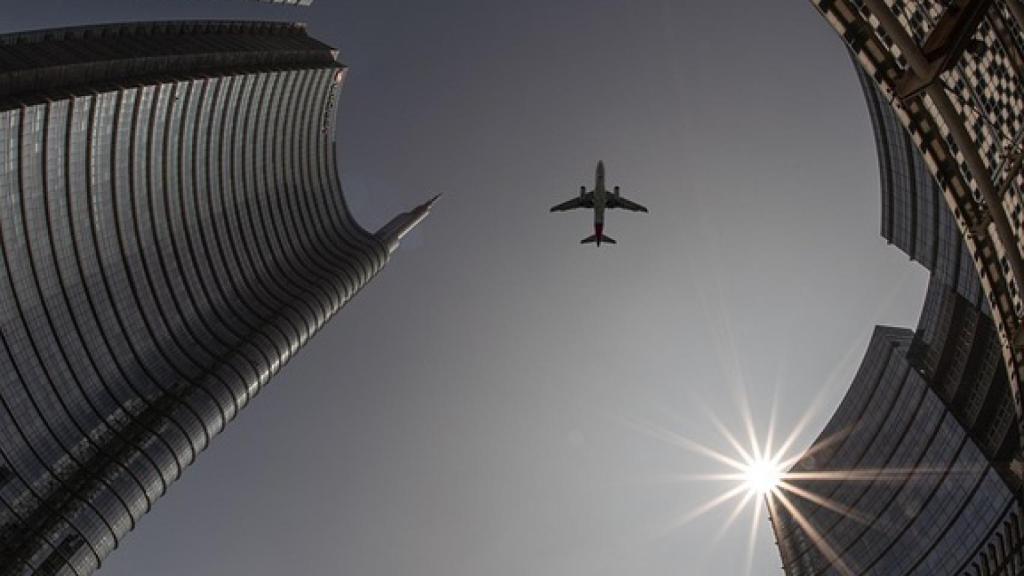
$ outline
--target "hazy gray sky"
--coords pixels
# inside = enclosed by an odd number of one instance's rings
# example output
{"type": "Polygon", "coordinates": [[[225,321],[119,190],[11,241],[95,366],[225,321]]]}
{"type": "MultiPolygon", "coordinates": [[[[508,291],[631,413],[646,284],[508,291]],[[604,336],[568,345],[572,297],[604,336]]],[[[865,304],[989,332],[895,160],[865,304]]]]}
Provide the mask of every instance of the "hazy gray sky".
{"type": "MultiPolygon", "coordinates": [[[[733,485],[727,482],[670,481],[672,476],[723,472],[722,465],[637,430],[650,425],[728,451],[708,412],[742,432],[736,390],[746,390],[763,433],[773,396],[780,399],[777,428],[788,433],[821,392],[822,401],[797,445],[806,448],[839,403],[875,323],[915,327],[924,291],[925,272],[879,238],[879,185],[870,124],[853,69],[837,36],[807,2],[630,0],[319,0],[310,8],[282,8],[239,0],[4,0],[3,31],[122,20],[212,18],[308,21],[313,35],[339,48],[351,69],[343,95],[339,136],[346,197],[368,229],[437,192],[446,193],[432,215],[403,245],[386,269],[307,346],[166,495],[106,565],[104,575],[582,576],[744,574],[751,510],[720,535],[728,507],[679,526],[678,520],[733,485]],[[591,183],[597,159],[607,162],[609,183],[651,208],[651,215],[610,212],[605,228],[620,244],[599,249],[577,243],[592,231],[589,213],[549,214],[546,210],[591,183]]],[[[755,540],[753,574],[780,573],[778,556],[763,516],[755,540]]]]}

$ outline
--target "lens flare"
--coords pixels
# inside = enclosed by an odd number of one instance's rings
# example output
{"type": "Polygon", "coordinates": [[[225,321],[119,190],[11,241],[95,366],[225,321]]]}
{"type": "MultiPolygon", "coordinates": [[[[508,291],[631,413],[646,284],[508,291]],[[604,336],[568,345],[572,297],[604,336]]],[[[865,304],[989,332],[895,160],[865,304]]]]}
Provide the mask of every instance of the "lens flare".
{"type": "Polygon", "coordinates": [[[777,435],[773,406],[767,432],[764,436],[758,435],[746,398],[742,397],[738,406],[745,434],[730,429],[710,410],[703,410],[729,449],[720,450],[686,437],[670,429],[646,423],[632,422],[635,429],[689,452],[704,456],[722,468],[719,473],[685,474],[672,477],[679,481],[708,481],[722,484],[722,492],[677,518],[672,527],[680,527],[731,502],[736,503],[712,543],[717,542],[745,510],[750,510],[752,520],[746,554],[746,574],[751,574],[756,539],[762,526],[763,513],[767,511],[769,520],[777,514],[786,514],[806,533],[812,545],[817,548],[841,576],[853,575],[839,552],[834,549],[802,511],[798,501],[805,501],[867,525],[869,521],[859,511],[829,498],[821,488],[835,482],[892,482],[905,483],[909,478],[922,476],[931,472],[921,469],[873,468],[813,470],[793,465],[834,445],[851,433],[853,429],[844,429],[824,438],[820,438],[806,451],[796,451],[797,437],[812,419],[805,414],[779,444],[774,441],[777,435]]]}
{"type": "Polygon", "coordinates": [[[749,492],[758,496],[765,496],[771,493],[782,481],[784,472],[780,466],[778,459],[766,455],[748,462],[743,472],[744,476],[744,485],[749,492]]]}

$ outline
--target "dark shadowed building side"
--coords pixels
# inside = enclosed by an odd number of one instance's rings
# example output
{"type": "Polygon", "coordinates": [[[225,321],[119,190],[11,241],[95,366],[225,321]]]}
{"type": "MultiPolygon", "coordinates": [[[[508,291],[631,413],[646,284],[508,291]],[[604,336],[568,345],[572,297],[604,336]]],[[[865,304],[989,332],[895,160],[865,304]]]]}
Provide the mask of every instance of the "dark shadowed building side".
{"type": "Polygon", "coordinates": [[[1001,473],[1010,486],[1020,487],[1020,480],[1011,465],[1020,452],[1011,392],[1004,365],[1001,360],[998,337],[990,319],[949,286],[938,281],[932,276],[919,325],[907,354],[908,361],[928,383],[986,456],[1001,473]]]}

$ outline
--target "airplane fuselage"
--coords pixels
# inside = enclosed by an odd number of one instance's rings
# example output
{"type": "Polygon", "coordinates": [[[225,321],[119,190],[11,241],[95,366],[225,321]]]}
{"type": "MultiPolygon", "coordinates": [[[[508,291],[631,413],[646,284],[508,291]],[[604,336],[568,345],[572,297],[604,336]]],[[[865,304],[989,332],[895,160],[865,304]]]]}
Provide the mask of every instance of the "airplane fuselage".
{"type": "Polygon", "coordinates": [[[594,227],[595,235],[600,239],[603,235],[604,214],[607,203],[607,192],[605,184],[605,172],[603,162],[598,162],[595,177],[595,185],[593,191],[593,199],[594,227]]]}

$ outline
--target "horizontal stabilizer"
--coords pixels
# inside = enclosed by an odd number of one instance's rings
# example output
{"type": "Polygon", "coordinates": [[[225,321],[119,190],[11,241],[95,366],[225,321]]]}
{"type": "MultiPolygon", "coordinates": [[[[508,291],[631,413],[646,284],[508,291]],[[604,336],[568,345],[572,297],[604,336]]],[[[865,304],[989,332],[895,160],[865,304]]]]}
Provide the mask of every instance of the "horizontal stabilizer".
{"type": "Polygon", "coordinates": [[[596,242],[599,246],[601,243],[616,244],[618,243],[610,236],[602,235],[599,240],[597,235],[592,235],[582,240],[581,239],[581,244],[587,244],[594,243],[596,242]]]}

